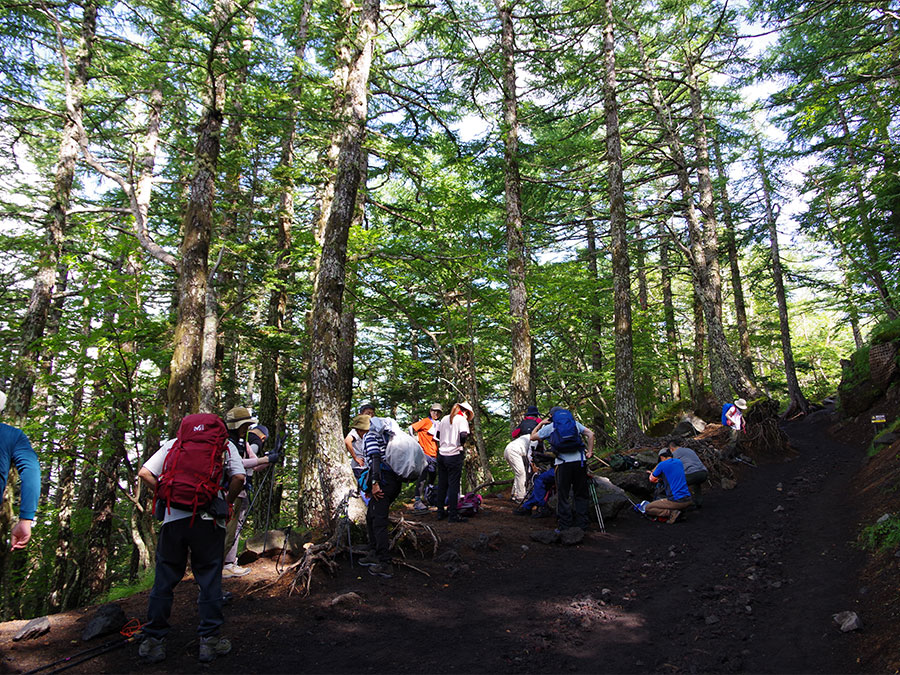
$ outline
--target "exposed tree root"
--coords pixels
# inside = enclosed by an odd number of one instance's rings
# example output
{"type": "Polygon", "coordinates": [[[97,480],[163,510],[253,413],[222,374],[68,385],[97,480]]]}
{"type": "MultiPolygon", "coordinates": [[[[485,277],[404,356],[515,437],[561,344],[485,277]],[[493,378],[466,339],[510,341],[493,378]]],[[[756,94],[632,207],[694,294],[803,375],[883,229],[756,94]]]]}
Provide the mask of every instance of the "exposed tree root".
{"type": "Polygon", "coordinates": [[[405,558],[407,555],[403,545],[408,545],[423,558],[430,547],[431,557],[436,556],[440,542],[440,538],[431,526],[415,521],[408,521],[400,514],[396,519],[392,518],[394,527],[391,539],[391,548],[405,558]]]}

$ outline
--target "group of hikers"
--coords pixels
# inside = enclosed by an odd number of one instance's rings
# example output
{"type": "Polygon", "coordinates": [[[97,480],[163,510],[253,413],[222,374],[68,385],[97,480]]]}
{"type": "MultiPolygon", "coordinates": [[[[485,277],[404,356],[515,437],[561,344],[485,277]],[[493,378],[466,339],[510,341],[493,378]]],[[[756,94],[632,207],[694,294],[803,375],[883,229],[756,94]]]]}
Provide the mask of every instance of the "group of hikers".
{"type": "MultiPolygon", "coordinates": [[[[154,492],[156,516],[162,522],[158,537],[155,572],[139,654],[146,662],[157,663],[166,658],[166,641],[175,588],[186,572],[189,556],[192,573],[199,588],[198,609],[199,661],[206,663],[231,651],[231,641],[219,633],[224,621],[222,579],[249,573],[236,562],[240,535],[251,505],[248,492],[253,471],[264,470],[281,459],[280,447],[263,452],[270,431],[245,407],[234,407],[222,418],[214,414],[192,414],[182,420],[176,436],[166,442],[140,467],[138,478],[154,492]]],[[[455,402],[446,416],[440,403],[432,404],[428,415],[410,426],[409,434],[418,443],[425,460],[400,474],[390,462],[389,449],[395,436],[405,434],[392,419],[377,416],[374,404],[362,404],[345,439],[360,497],[366,501],[367,553],[359,562],[374,576],[393,577],[389,535],[389,512],[405,481],[415,482],[414,511],[423,513],[435,508],[437,519],[456,524],[469,520],[459,511],[461,478],[474,410],[468,402],[455,402]]],[[[591,477],[586,466],[594,451],[594,433],[576,420],[570,410],[556,406],[542,419],[537,407],[530,406],[503,453],[514,474],[511,496],[517,516],[551,517],[550,498],[555,491],[557,530],[588,527],[591,477]]],[[[695,452],[673,441],[658,451],[658,463],[648,478],[662,490],[659,498],[634,505],[638,512],[673,523],[687,507],[702,507],[702,486],[709,473],[695,452]]],[[[36,454],[22,430],[0,422],[0,495],[5,487],[10,466],[15,464],[21,480],[19,519],[12,528],[11,549],[23,549],[29,540],[40,493],[40,466],[36,454]]],[[[739,399],[722,407],[722,423],[731,430],[734,442],[745,426],[746,401],[739,399]]],[[[0,414],[5,408],[6,396],[0,391],[0,414]]]]}

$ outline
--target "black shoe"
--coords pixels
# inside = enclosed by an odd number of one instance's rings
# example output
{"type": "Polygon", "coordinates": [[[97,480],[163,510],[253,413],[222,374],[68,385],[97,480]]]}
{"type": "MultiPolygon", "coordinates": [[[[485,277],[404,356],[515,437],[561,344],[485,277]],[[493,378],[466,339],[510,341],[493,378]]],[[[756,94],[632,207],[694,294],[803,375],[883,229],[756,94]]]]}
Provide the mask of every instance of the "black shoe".
{"type": "Polygon", "coordinates": [[[437,520],[443,520],[447,518],[448,516],[446,512],[444,511],[439,511],[437,515],[437,520]]]}
{"type": "Polygon", "coordinates": [[[393,565],[389,562],[381,562],[368,568],[371,575],[386,578],[393,578],[393,565]]]}
{"type": "Polygon", "coordinates": [[[461,523],[468,522],[469,518],[455,514],[448,518],[448,523],[461,523]]]}

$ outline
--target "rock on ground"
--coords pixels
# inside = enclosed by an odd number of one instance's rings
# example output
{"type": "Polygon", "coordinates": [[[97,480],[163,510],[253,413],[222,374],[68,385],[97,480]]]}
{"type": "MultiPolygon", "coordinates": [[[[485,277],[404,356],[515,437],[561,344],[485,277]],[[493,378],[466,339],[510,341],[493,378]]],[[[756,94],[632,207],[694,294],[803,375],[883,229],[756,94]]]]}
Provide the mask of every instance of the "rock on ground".
{"type": "Polygon", "coordinates": [[[51,625],[48,617],[44,617],[36,618],[30,621],[13,637],[13,641],[28,640],[42,636],[50,631],[51,625]]]}
{"type": "Polygon", "coordinates": [[[124,610],[118,605],[110,602],[109,604],[101,605],[91,617],[82,634],[82,640],[87,641],[91,639],[119,631],[125,624],[127,620],[124,610]]]}

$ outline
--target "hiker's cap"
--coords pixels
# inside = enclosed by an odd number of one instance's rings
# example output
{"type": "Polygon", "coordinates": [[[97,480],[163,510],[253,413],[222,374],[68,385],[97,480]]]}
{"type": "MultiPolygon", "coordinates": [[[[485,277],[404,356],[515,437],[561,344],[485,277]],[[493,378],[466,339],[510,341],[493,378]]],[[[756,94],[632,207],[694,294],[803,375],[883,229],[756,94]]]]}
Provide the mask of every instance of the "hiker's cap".
{"type": "Polygon", "coordinates": [[[671,452],[668,446],[667,446],[665,447],[664,447],[658,451],[658,456],[662,457],[662,456],[671,454],[671,452]]]}
{"type": "Polygon", "coordinates": [[[474,411],[472,407],[469,403],[464,401],[459,404],[461,409],[467,410],[469,412],[474,413],[474,411]]]}
{"type": "Polygon", "coordinates": [[[358,415],[352,420],[351,427],[353,429],[368,431],[371,425],[371,416],[367,415],[358,415]]]}
{"type": "Polygon", "coordinates": [[[439,403],[435,403],[431,405],[430,410],[433,411],[443,412],[443,409],[441,404],[439,403]]]}
{"type": "Polygon", "coordinates": [[[250,428],[252,429],[250,430],[255,431],[262,435],[263,437],[268,438],[269,434],[269,431],[265,425],[257,424],[250,428]]]}
{"type": "Polygon", "coordinates": [[[746,400],[742,398],[738,398],[734,403],[740,410],[746,410],[748,406],[746,400]]]}
{"type": "Polygon", "coordinates": [[[0,413],[2,413],[6,406],[7,398],[6,394],[4,392],[0,391],[0,413]]]}
{"type": "Polygon", "coordinates": [[[538,406],[528,406],[526,410],[526,416],[530,416],[537,417],[539,416],[539,411],[537,407],[538,406]]]}
{"type": "Polygon", "coordinates": [[[244,407],[234,407],[226,413],[225,421],[228,429],[232,430],[236,429],[245,424],[257,424],[259,419],[252,415],[251,411],[244,407]]]}
{"type": "Polygon", "coordinates": [[[358,415],[363,415],[365,410],[370,410],[375,411],[375,406],[369,402],[365,402],[360,406],[358,415]]]}

